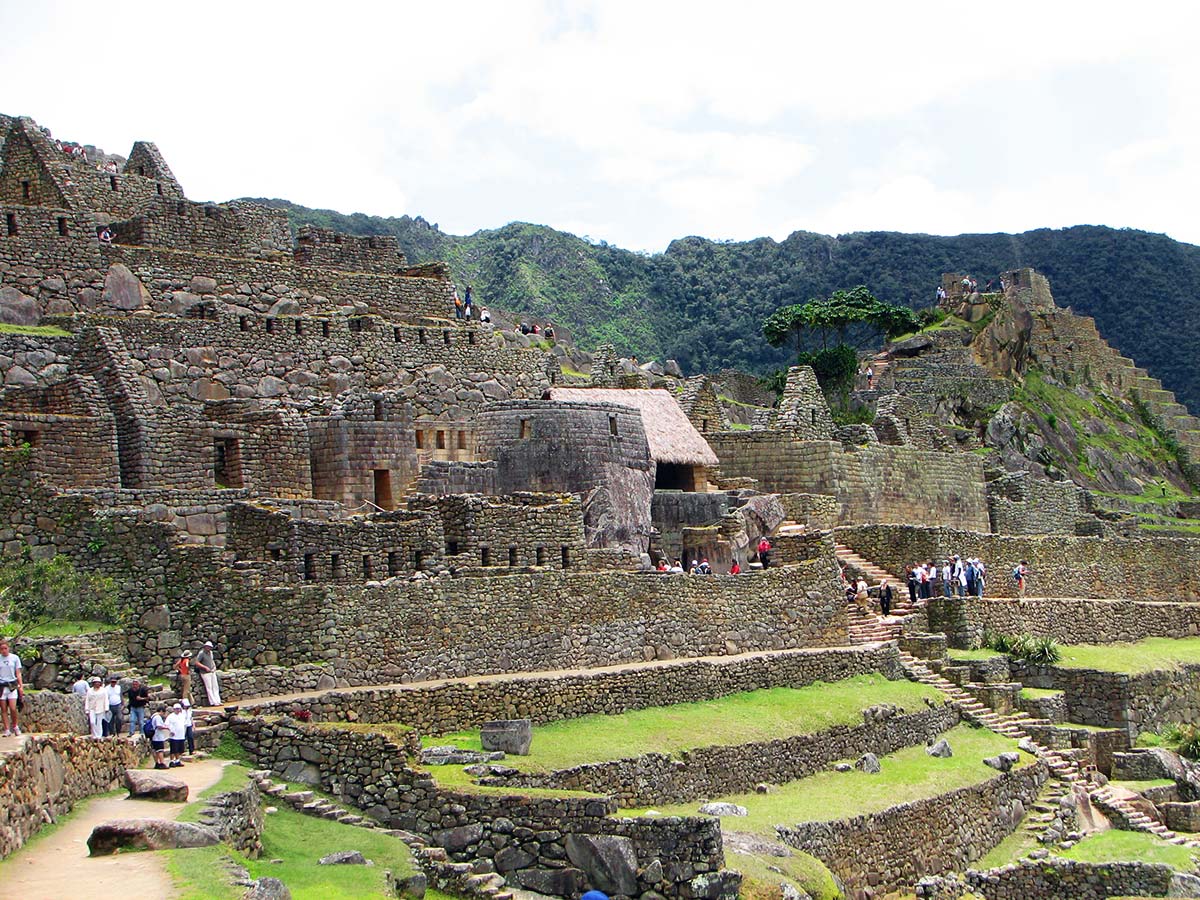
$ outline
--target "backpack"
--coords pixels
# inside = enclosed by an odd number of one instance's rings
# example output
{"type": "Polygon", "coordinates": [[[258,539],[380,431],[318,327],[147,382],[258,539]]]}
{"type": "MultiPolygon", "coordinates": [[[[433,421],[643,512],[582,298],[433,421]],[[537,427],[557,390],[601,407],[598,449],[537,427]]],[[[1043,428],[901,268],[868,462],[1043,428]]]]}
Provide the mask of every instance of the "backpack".
{"type": "Polygon", "coordinates": [[[153,739],[153,736],[155,731],[155,727],[152,720],[145,720],[142,728],[142,732],[145,738],[149,740],[153,739]]]}

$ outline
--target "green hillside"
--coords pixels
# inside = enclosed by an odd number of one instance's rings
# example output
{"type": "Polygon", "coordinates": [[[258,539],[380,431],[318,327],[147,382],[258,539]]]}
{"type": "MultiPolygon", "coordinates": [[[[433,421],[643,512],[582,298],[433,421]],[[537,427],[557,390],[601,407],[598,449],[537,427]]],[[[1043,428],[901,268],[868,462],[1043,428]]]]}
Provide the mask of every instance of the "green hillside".
{"type": "Polygon", "coordinates": [[[586,241],[548,227],[519,223],[467,236],[447,235],[420,217],[381,218],[309,209],[278,200],[258,201],[287,209],[294,225],[312,223],[357,234],[393,234],[413,263],[444,259],[452,264],[457,280],[472,283],[481,302],[566,323],[584,348],[609,339],[625,354],[678,359],[687,372],[712,371],[727,366],[762,372],[787,364],[787,352],[768,347],[758,334],[762,319],[777,307],[862,283],[881,299],[919,307],[930,305],[941,272],[974,273],[982,283],[1008,269],[1029,264],[1049,277],[1057,302],[1094,318],[1106,339],[1160,379],[1194,410],[1200,409],[1200,371],[1188,361],[1200,335],[1200,248],[1147,232],[1091,226],[1001,234],[943,236],[874,232],[830,236],[797,232],[780,242],[766,238],[734,243],[688,237],[674,241],[664,253],[649,255],[586,241]]]}

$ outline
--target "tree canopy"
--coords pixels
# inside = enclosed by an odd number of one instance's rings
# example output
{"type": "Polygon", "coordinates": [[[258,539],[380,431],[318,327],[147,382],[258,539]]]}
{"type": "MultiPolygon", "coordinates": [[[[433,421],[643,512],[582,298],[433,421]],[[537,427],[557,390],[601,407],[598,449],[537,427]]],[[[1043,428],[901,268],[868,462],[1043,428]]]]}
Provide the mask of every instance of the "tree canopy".
{"type": "Polygon", "coordinates": [[[847,330],[854,325],[866,325],[890,337],[918,329],[917,317],[911,309],[882,301],[875,297],[864,284],[849,290],[836,290],[827,298],[810,299],[807,303],[785,306],[772,313],[762,324],[762,333],[767,343],[775,348],[794,341],[797,354],[802,352],[805,337],[811,333],[819,334],[822,349],[828,349],[828,339],[831,332],[837,335],[837,346],[845,345],[847,330]]]}

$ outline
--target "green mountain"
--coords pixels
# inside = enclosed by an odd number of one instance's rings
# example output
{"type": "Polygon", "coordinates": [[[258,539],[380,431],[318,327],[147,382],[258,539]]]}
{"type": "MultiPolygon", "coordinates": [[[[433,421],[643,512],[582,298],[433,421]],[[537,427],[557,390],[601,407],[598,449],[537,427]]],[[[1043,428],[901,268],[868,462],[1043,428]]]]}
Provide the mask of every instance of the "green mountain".
{"type": "Polygon", "coordinates": [[[519,223],[466,236],[448,235],[420,217],[385,218],[310,209],[279,200],[257,200],[287,210],[294,226],[314,224],[362,235],[394,234],[412,262],[448,260],[460,284],[472,283],[478,302],[566,324],[585,349],[609,340],[622,352],[644,358],[676,358],[688,372],[713,371],[728,366],[761,373],[788,364],[788,352],[769,348],[760,336],[761,321],[776,307],[865,283],[878,298],[919,308],[930,305],[942,271],[971,273],[984,283],[1002,271],[1028,264],[1049,276],[1057,302],[1094,318],[1108,342],[1149,370],[1193,410],[1200,410],[1200,372],[1189,360],[1200,339],[1200,248],[1148,232],[1092,226],[1036,230],[1018,234],[975,234],[950,237],[873,231],[834,237],[798,231],[781,242],[766,238],[742,242],[716,242],[696,237],[677,239],[662,253],[650,255],[592,243],[548,227],[519,223]]]}

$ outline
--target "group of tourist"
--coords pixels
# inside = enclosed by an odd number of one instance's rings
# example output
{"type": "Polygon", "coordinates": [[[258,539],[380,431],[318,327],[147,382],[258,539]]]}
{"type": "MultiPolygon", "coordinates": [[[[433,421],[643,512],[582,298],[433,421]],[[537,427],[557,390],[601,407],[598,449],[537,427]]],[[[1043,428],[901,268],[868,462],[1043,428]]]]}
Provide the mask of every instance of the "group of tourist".
{"type": "Polygon", "coordinates": [[[212,641],[205,641],[202,648],[193,662],[191,650],[183,650],[174,666],[177,693],[183,699],[191,701],[191,673],[193,665],[200,675],[210,706],[219,706],[221,702],[219,680],[212,641]]]}
{"type": "Polygon", "coordinates": [[[555,333],[552,321],[547,323],[547,325],[543,328],[536,323],[520,322],[513,330],[525,335],[541,336],[550,341],[555,340],[555,333]]]}
{"type": "Polygon", "coordinates": [[[964,558],[957,554],[946,559],[939,567],[933,560],[909,565],[905,567],[905,578],[911,601],[915,604],[918,599],[929,599],[932,595],[935,582],[940,582],[943,596],[948,598],[970,596],[982,599],[985,590],[987,568],[980,558],[964,558]]]}
{"type": "MultiPolygon", "coordinates": [[[[158,706],[148,721],[146,715],[150,700],[149,686],[134,678],[128,690],[129,721],[127,734],[131,739],[140,734],[149,739],[155,758],[155,769],[163,769],[182,765],[181,758],[185,751],[189,754],[195,753],[193,707],[187,697],[169,705],[165,703],[158,706]],[[165,762],[169,751],[170,763],[165,762]]],[[[118,675],[109,675],[107,687],[98,675],[85,680],[83,676],[73,685],[73,692],[84,695],[84,709],[89,721],[92,738],[118,737],[122,730],[123,693],[118,675]]]]}
{"type": "MultiPolygon", "coordinates": [[[[472,285],[466,285],[464,296],[460,296],[456,287],[453,293],[453,302],[456,319],[470,321],[473,316],[474,302],[473,289],[472,285]]],[[[482,323],[490,323],[492,319],[488,308],[485,306],[480,308],[478,319],[482,323]]]]}

